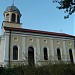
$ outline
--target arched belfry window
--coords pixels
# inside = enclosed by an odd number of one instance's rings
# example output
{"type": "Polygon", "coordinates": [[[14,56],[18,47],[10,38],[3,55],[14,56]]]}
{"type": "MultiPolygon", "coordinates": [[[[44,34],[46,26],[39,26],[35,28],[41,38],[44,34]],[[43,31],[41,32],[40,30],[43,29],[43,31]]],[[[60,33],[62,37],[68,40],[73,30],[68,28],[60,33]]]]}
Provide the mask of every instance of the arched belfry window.
{"type": "Polygon", "coordinates": [[[57,52],[58,60],[61,60],[61,55],[60,48],[57,48],[57,52]]]}
{"type": "Polygon", "coordinates": [[[19,47],[15,46],[13,48],[13,60],[18,60],[18,48],[19,47]]]}
{"type": "Polygon", "coordinates": [[[16,18],[16,16],[13,12],[12,16],[11,20],[13,21],[11,22],[15,22],[16,18]]]}
{"type": "Polygon", "coordinates": [[[20,18],[18,14],[17,17],[17,23],[20,23],[20,18]]]}
{"type": "Polygon", "coordinates": [[[69,49],[70,60],[72,64],[74,62],[73,59],[72,49],[69,49]]]}
{"type": "Polygon", "coordinates": [[[44,60],[48,60],[47,48],[46,47],[43,49],[44,55],[44,60]]]}
{"type": "Polygon", "coordinates": [[[5,21],[9,21],[9,14],[6,14],[6,16],[5,21]]]}

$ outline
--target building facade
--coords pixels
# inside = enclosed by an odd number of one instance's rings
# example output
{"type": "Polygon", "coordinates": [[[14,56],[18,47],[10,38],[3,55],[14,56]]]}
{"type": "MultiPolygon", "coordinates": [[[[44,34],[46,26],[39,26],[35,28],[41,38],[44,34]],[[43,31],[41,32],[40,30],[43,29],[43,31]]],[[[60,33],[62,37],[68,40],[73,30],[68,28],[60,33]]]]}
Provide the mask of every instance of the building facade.
{"type": "Polygon", "coordinates": [[[0,38],[0,65],[6,66],[9,65],[11,66],[15,65],[26,64],[24,65],[28,64],[39,65],[44,65],[48,63],[60,63],[58,62],[67,63],[75,63],[75,36],[73,36],[68,34],[52,32],[43,31],[27,29],[22,28],[22,23],[20,23],[20,20],[21,14],[19,10],[16,6],[12,5],[10,6],[8,6],[4,12],[4,20],[2,24],[2,34],[0,38]]]}

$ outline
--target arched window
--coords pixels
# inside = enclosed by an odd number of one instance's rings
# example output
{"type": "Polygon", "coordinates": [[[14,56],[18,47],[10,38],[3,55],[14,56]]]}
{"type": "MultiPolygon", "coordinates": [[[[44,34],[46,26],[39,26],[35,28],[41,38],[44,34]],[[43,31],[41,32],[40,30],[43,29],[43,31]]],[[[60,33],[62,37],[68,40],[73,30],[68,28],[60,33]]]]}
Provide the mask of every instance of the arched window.
{"type": "Polygon", "coordinates": [[[12,20],[11,18],[12,22],[15,22],[16,18],[16,16],[13,12],[12,16],[12,20]]]}
{"type": "Polygon", "coordinates": [[[72,64],[74,61],[73,60],[73,56],[72,51],[73,50],[69,49],[70,60],[72,64]]]}
{"type": "Polygon", "coordinates": [[[34,48],[33,47],[29,47],[28,50],[28,61],[29,65],[34,65],[34,48]]]}
{"type": "Polygon", "coordinates": [[[13,60],[18,60],[18,48],[19,47],[15,46],[13,48],[13,60]]]}
{"type": "Polygon", "coordinates": [[[58,60],[61,60],[61,55],[60,50],[61,49],[57,48],[57,52],[58,60]]]}
{"type": "Polygon", "coordinates": [[[6,14],[6,16],[5,21],[9,21],[9,14],[6,14]]]}
{"type": "Polygon", "coordinates": [[[17,23],[20,23],[20,18],[18,14],[17,17],[17,23]]]}
{"type": "Polygon", "coordinates": [[[44,60],[48,60],[47,48],[44,48],[43,53],[44,51],[44,60]]]}

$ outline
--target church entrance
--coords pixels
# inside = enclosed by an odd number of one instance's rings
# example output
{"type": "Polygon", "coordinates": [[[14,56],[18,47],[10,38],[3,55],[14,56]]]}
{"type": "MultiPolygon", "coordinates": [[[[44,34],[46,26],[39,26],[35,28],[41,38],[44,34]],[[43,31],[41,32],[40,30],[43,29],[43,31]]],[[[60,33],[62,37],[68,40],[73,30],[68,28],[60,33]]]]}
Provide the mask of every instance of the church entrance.
{"type": "Polygon", "coordinates": [[[34,64],[34,48],[33,47],[29,47],[28,50],[28,61],[29,65],[33,66],[34,64]]]}

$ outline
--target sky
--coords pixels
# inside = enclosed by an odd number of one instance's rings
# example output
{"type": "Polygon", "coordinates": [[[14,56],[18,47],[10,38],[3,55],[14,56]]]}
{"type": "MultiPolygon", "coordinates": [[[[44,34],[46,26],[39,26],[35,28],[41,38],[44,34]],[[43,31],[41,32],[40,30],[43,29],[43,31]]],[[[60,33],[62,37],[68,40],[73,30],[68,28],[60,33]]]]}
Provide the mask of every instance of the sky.
{"type": "MultiPolygon", "coordinates": [[[[65,17],[66,13],[64,13],[64,10],[60,10],[55,7],[59,4],[56,3],[53,3],[52,0],[14,0],[14,4],[20,11],[22,15],[21,18],[22,28],[37,30],[47,31],[52,32],[64,33],[72,35],[75,35],[75,31],[74,30],[75,26],[74,19],[75,21],[74,14],[69,17],[71,18],[65,19],[64,20],[64,15],[65,17]]],[[[2,22],[4,21],[4,17],[3,14],[7,7],[12,5],[13,0],[0,0],[0,24],[2,27],[2,22]]],[[[1,27],[0,29],[0,35],[1,33],[1,27]]]]}

